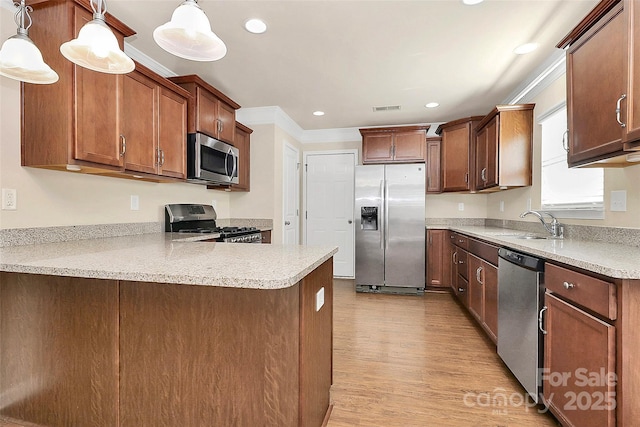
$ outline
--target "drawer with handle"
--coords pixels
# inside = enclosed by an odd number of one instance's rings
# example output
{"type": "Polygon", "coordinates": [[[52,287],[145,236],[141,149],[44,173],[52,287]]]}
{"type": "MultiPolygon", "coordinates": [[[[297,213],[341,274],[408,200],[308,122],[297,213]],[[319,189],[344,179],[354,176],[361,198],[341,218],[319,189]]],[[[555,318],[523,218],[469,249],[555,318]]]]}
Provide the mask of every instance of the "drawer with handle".
{"type": "Polygon", "coordinates": [[[545,269],[545,285],[546,289],[585,308],[614,321],[617,317],[616,296],[616,288],[614,284],[585,274],[552,264],[547,263],[545,269]]]}

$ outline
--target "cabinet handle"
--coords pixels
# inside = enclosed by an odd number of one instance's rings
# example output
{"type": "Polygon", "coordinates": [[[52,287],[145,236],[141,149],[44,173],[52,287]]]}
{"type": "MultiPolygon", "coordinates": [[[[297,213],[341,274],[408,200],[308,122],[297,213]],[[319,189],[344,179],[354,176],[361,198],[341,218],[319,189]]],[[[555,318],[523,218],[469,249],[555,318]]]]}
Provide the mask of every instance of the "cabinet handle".
{"type": "Polygon", "coordinates": [[[458,263],[457,260],[457,252],[453,252],[452,257],[452,261],[454,265],[458,263]]]}
{"type": "Polygon", "coordinates": [[[463,293],[465,290],[464,288],[460,287],[458,287],[458,291],[459,293],[463,293]]]}
{"type": "Polygon", "coordinates": [[[486,168],[483,168],[481,171],[481,178],[483,182],[486,182],[487,181],[486,172],[486,168]]]}
{"type": "Polygon", "coordinates": [[[465,183],[468,183],[469,181],[469,174],[467,173],[465,173],[465,183]]]}
{"type": "Polygon", "coordinates": [[[619,124],[622,128],[623,128],[627,127],[625,123],[621,121],[621,101],[625,99],[627,95],[623,94],[617,101],[616,106],[616,119],[619,124]]]}
{"type": "Polygon", "coordinates": [[[124,156],[126,152],[126,139],[124,135],[122,134],[120,135],[121,141],[121,148],[120,157],[124,157],[124,156]]]}
{"type": "Polygon", "coordinates": [[[569,152],[568,140],[568,136],[569,130],[567,129],[563,134],[562,141],[562,145],[563,149],[567,152],[569,152]]]}
{"type": "Polygon", "coordinates": [[[464,264],[464,261],[463,260],[459,260],[458,263],[460,264],[464,264]]]}
{"type": "Polygon", "coordinates": [[[160,162],[160,166],[163,166],[165,163],[165,155],[164,150],[160,149],[161,158],[160,162]]]}
{"type": "Polygon", "coordinates": [[[483,285],[484,284],[481,278],[481,274],[483,269],[482,268],[481,266],[477,268],[476,272],[476,276],[477,282],[481,285],[483,285]]]}
{"type": "Polygon", "coordinates": [[[563,283],[564,288],[568,290],[573,288],[576,286],[573,283],[567,282],[566,281],[564,282],[563,283]]]}
{"type": "Polygon", "coordinates": [[[156,150],[156,160],[155,165],[159,167],[160,166],[160,150],[158,147],[156,150]]]}
{"type": "Polygon", "coordinates": [[[543,328],[543,314],[548,308],[549,307],[545,306],[540,310],[539,315],[538,321],[539,323],[539,329],[545,336],[548,332],[543,328]]]}

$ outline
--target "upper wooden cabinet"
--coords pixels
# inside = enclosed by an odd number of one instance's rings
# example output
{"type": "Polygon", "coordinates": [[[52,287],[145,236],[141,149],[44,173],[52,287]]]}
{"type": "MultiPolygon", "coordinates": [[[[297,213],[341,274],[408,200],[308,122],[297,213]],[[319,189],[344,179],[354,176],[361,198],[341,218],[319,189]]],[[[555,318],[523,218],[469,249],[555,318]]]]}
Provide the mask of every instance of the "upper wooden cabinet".
{"type": "Polygon", "coordinates": [[[151,174],[179,178],[186,178],[187,100],[191,97],[187,91],[162,78],[142,65],[136,63],[136,70],[124,76],[124,93],[123,100],[124,118],[123,133],[126,137],[124,150],[125,170],[130,172],[151,174]]]}
{"type": "Polygon", "coordinates": [[[426,154],[426,193],[442,193],[441,178],[441,166],[440,168],[441,160],[441,137],[427,137],[426,154]]]}
{"type": "MultiPolygon", "coordinates": [[[[88,1],[67,1],[34,2],[32,15],[35,25],[30,28],[30,37],[39,48],[45,61],[59,74],[59,82],[49,85],[21,84],[22,102],[21,162],[23,166],[31,166],[65,170],[68,166],[73,170],[81,168],[86,172],[110,170],[122,170],[124,163],[123,109],[120,103],[123,96],[124,76],[99,73],[75,65],[60,54],[59,45],[76,37],[81,27],[92,18],[88,1]]],[[[136,33],[109,14],[107,20],[122,48],[124,36],[130,36],[136,33]]]]}
{"type": "Polygon", "coordinates": [[[514,187],[530,186],[532,178],[533,111],[535,104],[523,104],[519,105],[498,105],[476,127],[474,150],[475,154],[474,181],[475,191],[504,189],[514,187]]]}
{"type": "Polygon", "coordinates": [[[229,191],[237,191],[250,192],[250,136],[253,130],[238,122],[236,122],[235,129],[235,140],[234,145],[239,151],[239,183],[227,187],[213,186],[207,188],[229,191]]]}
{"type": "Polygon", "coordinates": [[[188,133],[200,132],[217,139],[234,145],[236,132],[235,117],[235,111],[241,107],[221,92],[196,75],[187,75],[185,76],[171,77],[168,79],[186,89],[192,96],[192,100],[189,104],[188,109],[188,133]]]}
{"type": "Polygon", "coordinates": [[[424,126],[409,126],[378,128],[359,129],[363,138],[362,147],[363,164],[388,163],[408,163],[425,162],[426,158],[426,133],[430,126],[426,125],[424,126]]]}
{"type": "Polygon", "coordinates": [[[568,138],[568,162],[571,167],[593,164],[598,167],[610,165],[615,166],[628,166],[625,155],[631,151],[640,150],[640,57],[640,45],[634,41],[640,39],[640,4],[632,0],[619,1],[605,0],[600,3],[570,34],[557,45],[561,48],[567,48],[567,76],[568,138]]]}
{"type": "Polygon", "coordinates": [[[442,137],[441,148],[441,176],[442,180],[441,184],[443,192],[458,191],[467,191],[472,189],[471,181],[472,155],[471,149],[473,133],[476,125],[484,117],[480,116],[475,116],[452,121],[440,126],[438,131],[442,137]]]}

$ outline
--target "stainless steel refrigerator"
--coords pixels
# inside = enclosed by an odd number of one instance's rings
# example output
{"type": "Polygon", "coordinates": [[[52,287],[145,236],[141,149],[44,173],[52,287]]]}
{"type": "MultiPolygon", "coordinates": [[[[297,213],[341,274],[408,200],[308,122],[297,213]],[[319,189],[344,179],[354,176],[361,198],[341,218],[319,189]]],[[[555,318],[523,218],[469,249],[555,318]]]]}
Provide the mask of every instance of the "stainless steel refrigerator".
{"type": "Polygon", "coordinates": [[[355,209],[357,222],[356,233],[356,263],[355,270],[356,292],[379,292],[419,294],[424,292],[425,282],[425,164],[402,164],[400,165],[368,165],[356,167],[355,209]]]}

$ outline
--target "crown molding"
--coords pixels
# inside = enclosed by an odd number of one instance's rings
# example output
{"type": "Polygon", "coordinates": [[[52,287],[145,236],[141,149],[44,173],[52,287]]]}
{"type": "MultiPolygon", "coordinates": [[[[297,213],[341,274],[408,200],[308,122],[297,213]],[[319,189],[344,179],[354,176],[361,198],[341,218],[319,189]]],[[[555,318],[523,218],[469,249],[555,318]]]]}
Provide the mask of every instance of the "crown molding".
{"type": "Polygon", "coordinates": [[[566,54],[565,50],[555,49],[553,53],[522,82],[501,104],[529,103],[544,90],[560,77],[566,74],[566,54]]]}
{"type": "Polygon", "coordinates": [[[125,41],[124,46],[124,51],[129,57],[150,69],[160,75],[164,77],[174,77],[179,75],[170,69],[161,64],[138,49],[132,46],[125,41]]]}

